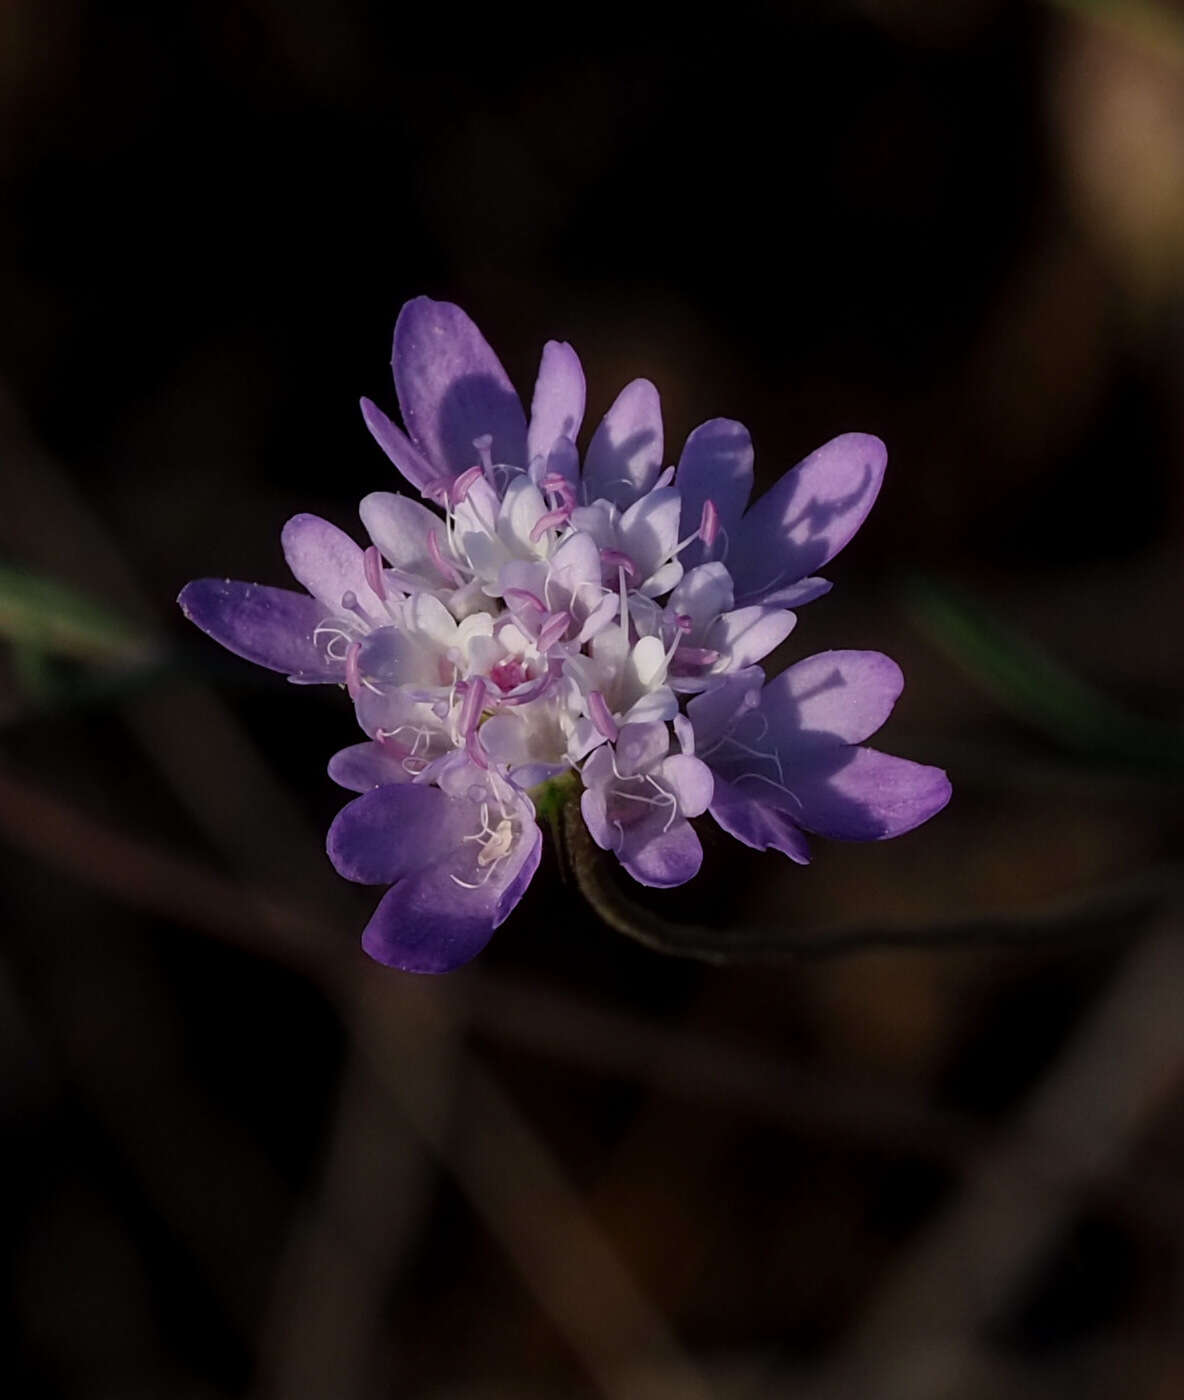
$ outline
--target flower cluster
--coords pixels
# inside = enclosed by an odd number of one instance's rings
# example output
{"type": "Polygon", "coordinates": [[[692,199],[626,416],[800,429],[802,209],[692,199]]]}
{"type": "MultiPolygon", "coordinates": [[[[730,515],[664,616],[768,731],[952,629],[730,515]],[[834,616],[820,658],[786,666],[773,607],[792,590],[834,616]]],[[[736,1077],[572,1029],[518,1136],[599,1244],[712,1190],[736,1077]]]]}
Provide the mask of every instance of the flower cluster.
{"type": "Polygon", "coordinates": [[[344,685],[367,739],[334,755],[329,775],[356,796],[331,825],[327,850],[339,873],[352,880],[390,886],[364,932],[363,947],[380,962],[423,973],[450,970],[474,956],[519,901],[541,859],[535,802],[549,785],[582,783],[581,810],[591,837],[643,885],[675,887],[699,870],[703,850],[690,820],[706,813],[742,843],[808,862],[807,831],[850,841],[893,837],[925,821],[949,800],[945,773],[862,746],[885,720],[902,688],[900,669],[880,653],[836,650],[799,661],[769,682],[758,665],[795,627],[795,611],[831,587],[816,574],[853,536],[877,495],[887,456],[878,438],[849,432],[815,451],[752,504],[753,444],[741,423],[715,418],[691,432],[675,467],[665,466],[659,395],[646,379],[626,385],[579,454],[586,390],[579,358],[565,342],[545,345],[528,416],[490,345],[460,308],[420,297],[404,306],[394,331],[393,374],[405,432],[368,399],[361,406],[371,434],[419,497],[376,491],[360,503],[366,546],[318,516],[298,515],[283,528],[283,553],[303,592],[219,579],[192,581],[179,597],[185,615],[226,648],[299,682],[344,685]]]}

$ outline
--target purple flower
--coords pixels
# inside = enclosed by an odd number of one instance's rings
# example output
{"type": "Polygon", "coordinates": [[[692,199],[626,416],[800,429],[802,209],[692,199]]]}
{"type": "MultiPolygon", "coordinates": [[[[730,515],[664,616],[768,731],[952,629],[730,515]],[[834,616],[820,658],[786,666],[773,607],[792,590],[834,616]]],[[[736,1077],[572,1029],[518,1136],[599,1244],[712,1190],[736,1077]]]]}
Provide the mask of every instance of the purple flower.
{"type": "Polygon", "coordinates": [[[861,744],[885,722],[904,685],[901,671],[891,659],[877,652],[831,651],[803,659],[766,684],[763,672],[756,666],[727,677],[713,689],[694,697],[686,707],[697,755],[711,768],[716,782],[709,810],[720,826],[745,844],[760,849],[773,847],[803,865],[810,860],[805,831],[841,840],[864,841],[892,838],[922,824],[947,804],[952,789],[943,770],[888,755],[861,744]]]}
{"type": "Polygon", "coordinates": [[[508,781],[461,758],[446,761],[434,774],[434,782],[392,782],[366,791],[340,811],[328,833],[327,852],[340,875],[361,883],[390,885],[362,934],[364,950],[378,962],[408,971],[437,973],[452,970],[473,958],[519,902],[539,864],[542,842],[531,801],[508,781]]]}
{"type": "Polygon", "coordinates": [[[602,849],[612,850],[633,878],[648,886],[671,887],[685,883],[697,873],[702,861],[702,847],[687,818],[703,814],[712,797],[712,775],[705,763],[687,753],[670,753],[670,732],[663,722],[623,725],[615,741],[598,747],[585,764],[582,776],[585,787],[580,808],[591,836],[602,849]]]}
{"type": "Polygon", "coordinates": [[[679,885],[699,871],[703,850],[689,820],[707,812],[742,841],[807,861],[805,830],[854,840],[893,836],[928,818],[949,798],[945,774],[859,746],[884,720],[901,686],[895,664],[873,653],[835,652],[801,662],[767,685],[757,664],[792,632],[796,606],[830,587],[812,574],[849,540],[876,496],[885,456],[878,439],[848,433],[811,455],[746,512],[752,481],[752,445],[741,425],[714,419],[690,435],[677,471],[663,465],[663,429],[657,391],[644,379],[625,386],[593,435],[581,469],[577,440],[586,406],[583,370],[570,345],[547,342],[528,417],[495,354],[459,307],[420,298],[404,306],[395,329],[393,370],[405,431],[364,399],[366,423],[421,500],[376,490],[359,507],[370,542],[363,547],[326,520],[299,514],[282,529],[284,556],[303,592],[221,579],[192,581],[179,597],[186,616],[233,652],[304,683],[335,683],[345,687],[366,740],[343,747],[328,764],[331,778],[356,796],[330,827],[328,853],[346,878],[390,886],[363,934],[364,949],[380,962],[412,971],[445,971],[472,958],[519,901],[540,859],[534,799],[552,811],[582,783],[581,812],[592,838],[643,885],[679,885]]]}
{"type": "Polygon", "coordinates": [[[693,430],[684,447],[675,478],[682,499],[682,534],[696,530],[708,501],[717,517],[716,538],[712,546],[698,540],[687,549],[687,565],[715,558],[726,564],[734,582],[736,603],[797,607],[829,591],[830,583],[812,575],[838,553],[856,533],[877,497],[886,463],[886,447],[876,436],[847,432],[823,445],[786,473],[754,505],[748,505],[753,483],[753,449],[747,429],[738,422],[715,418],[693,430]]]}
{"type": "MultiPolygon", "coordinates": [[[[544,347],[528,420],[502,364],[472,320],[456,305],[420,297],[405,304],[396,322],[391,363],[398,402],[406,429],[404,433],[369,398],[361,400],[364,419],[374,438],[401,473],[420,492],[438,499],[441,490],[482,460],[478,443],[486,443],[492,477],[501,468],[501,485],[514,472],[531,468],[534,477],[562,477],[576,493],[582,483],[576,444],[585,409],[585,380],[578,356],[568,343],[551,341],[544,347]]],[[[591,439],[583,469],[583,501],[605,499],[623,509],[650,491],[662,470],[663,432],[658,392],[650,382],[639,378],[623,388],[591,439]]]]}

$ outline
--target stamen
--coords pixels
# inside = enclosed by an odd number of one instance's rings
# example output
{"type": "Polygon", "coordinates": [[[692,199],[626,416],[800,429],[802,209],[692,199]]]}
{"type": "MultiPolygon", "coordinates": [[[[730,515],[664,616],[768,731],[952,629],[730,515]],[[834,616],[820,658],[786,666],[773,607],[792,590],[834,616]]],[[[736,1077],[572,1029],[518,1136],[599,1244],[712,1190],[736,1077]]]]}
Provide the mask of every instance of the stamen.
{"type": "Polygon", "coordinates": [[[428,553],[433,564],[440,573],[456,587],[461,587],[463,582],[462,577],[456,568],[444,556],[440,544],[439,531],[432,530],[428,533],[427,542],[428,553]]]}
{"type": "Polygon", "coordinates": [[[540,487],[547,494],[559,497],[564,505],[571,509],[575,508],[576,500],[575,492],[569,479],[560,473],[547,473],[541,480],[540,487]]]}
{"type": "Polygon", "coordinates": [[[720,527],[719,513],[712,499],[706,499],[703,504],[698,534],[706,549],[710,551],[716,540],[720,527]]]}
{"type": "Polygon", "coordinates": [[[601,561],[610,567],[614,566],[625,571],[630,578],[635,578],[637,574],[637,569],[633,561],[621,551],[610,548],[605,548],[600,551],[601,561]]]}
{"type": "Polygon", "coordinates": [[[353,590],[347,590],[342,596],[341,605],[344,610],[351,612],[361,620],[370,629],[377,625],[362,606],[353,590]]]}
{"type": "Polygon", "coordinates": [[[588,694],[587,701],[589,716],[598,731],[612,744],[618,739],[619,729],[601,691],[593,691],[588,694]]]}
{"type": "Polygon", "coordinates": [[[483,470],[481,466],[474,466],[459,474],[452,482],[449,489],[449,505],[454,508],[466,499],[474,483],[483,478],[483,470]]]}
{"type": "Polygon", "coordinates": [[[528,605],[537,608],[540,613],[546,614],[548,610],[543,600],[536,594],[529,590],[515,587],[508,587],[502,593],[507,602],[517,601],[520,606],[528,605]]]}
{"type": "Polygon", "coordinates": [[[681,647],[677,654],[677,660],[692,666],[712,666],[720,659],[721,652],[709,648],[681,647]]]}
{"type": "Polygon", "coordinates": [[[352,700],[356,701],[360,695],[361,681],[358,659],[361,647],[361,643],[354,641],[348,648],[345,659],[345,674],[347,690],[352,700]]]}
{"type": "Polygon", "coordinates": [[[479,436],[473,440],[473,445],[479,456],[482,470],[487,479],[491,478],[493,467],[491,451],[492,447],[492,434],[485,433],[479,436]]]}
{"type": "Polygon", "coordinates": [[[685,613],[675,614],[675,624],[679,631],[685,633],[689,633],[693,628],[693,620],[691,616],[685,613]]]}
{"type": "Polygon", "coordinates": [[[571,614],[565,611],[552,613],[544,622],[541,627],[535,644],[540,653],[546,653],[563,636],[571,622],[571,614]]]}
{"type": "Polygon", "coordinates": [[[381,601],[386,602],[387,594],[383,573],[382,560],[377,546],[372,544],[366,548],[363,554],[363,572],[368,585],[381,601]]]}
{"type": "Polygon", "coordinates": [[[572,507],[564,505],[540,516],[531,530],[529,536],[530,542],[534,543],[550,529],[562,527],[570,518],[572,507]]]}
{"type": "Polygon", "coordinates": [[[466,753],[472,762],[481,769],[488,771],[490,767],[489,758],[480,739],[479,732],[475,728],[466,734],[465,745],[466,753]]]}
{"type": "Polygon", "coordinates": [[[459,732],[467,737],[473,733],[476,727],[484,706],[487,686],[483,677],[475,677],[468,684],[461,708],[458,724],[459,732]]]}

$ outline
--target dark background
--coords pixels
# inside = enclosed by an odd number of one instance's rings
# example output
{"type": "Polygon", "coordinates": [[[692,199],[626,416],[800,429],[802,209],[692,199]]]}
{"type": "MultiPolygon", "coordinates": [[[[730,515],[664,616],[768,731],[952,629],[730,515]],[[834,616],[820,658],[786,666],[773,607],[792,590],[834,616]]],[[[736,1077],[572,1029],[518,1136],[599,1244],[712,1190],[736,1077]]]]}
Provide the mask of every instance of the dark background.
{"type": "Polygon", "coordinates": [[[150,6],[9,0],[0,9],[0,632],[0,902],[5,934],[0,979],[9,1393],[34,1397],[792,1397],[920,1400],[1184,1395],[1184,933],[1179,896],[1184,223],[1184,21],[1168,6],[915,0],[730,7],[707,21],[596,8],[525,16],[332,0],[150,6]],[[278,529],[298,509],[353,527],[359,497],[399,483],[360,423],[359,394],[394,405],[386,362],[398,306],[417,293],[459,301],[482,327],[526,396],[545,338],[572,340],[588,373],[592,425],[628,377],[649,376],[663,393],[668,461],[698,421],[725,414],[750,425],[762,485],[838,431],[875,431],[889,443],[890,471],[873,516],[830,573],[836,592],[805,610],[781,660],[834,646],[879,647],[902,661],[909,686],[881,744],[951,771],[955,800],[932,824],[891,844],[821,848],[808,870],[715,841],[696,885],[649,906],[727,931],[758,922],[851,950],[762,968],[712,967],[662,957],[605,928],[548,859],[527,900],[473,967],[436,982],[378,969],[356,945],[372,896],[333,877],[320,835],[341,801],[323,765],[354,733],[340,693],[292,689],[187,630],[171,601],[187,578],[214,574],[284,583],[278,529]]]}

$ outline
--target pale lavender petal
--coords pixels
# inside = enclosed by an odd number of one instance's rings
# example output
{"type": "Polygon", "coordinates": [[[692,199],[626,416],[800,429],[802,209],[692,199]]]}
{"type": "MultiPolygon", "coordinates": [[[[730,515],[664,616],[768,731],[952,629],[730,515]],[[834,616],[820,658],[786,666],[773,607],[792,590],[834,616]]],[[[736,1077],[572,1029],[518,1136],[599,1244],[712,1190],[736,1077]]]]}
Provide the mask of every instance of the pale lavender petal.
{"type": "Polygon", "coordinates": [[[442,474],[440,469],[433,466],[420,451],[377,405],[364,396],[360,402],[365,424],[377,443],[408,482],[422,492],[442,474]]]}
{"type": "Polygon", "coordinates": [[[720,677],[709,689],[690,700],[687,706],[687,715],[693,726],[697,750],[701,753],[710,750],[744,713],[757,706],[764,683],[764,672],[758,667],[754,666],[720,677]]]}
{"type": "Polygon", "coordinates": [[[809,847],[804,832],[783,812],[779,811],[724,780],[717,773],[710,813],[721,828],[746,845],[758,850],[773,848],[780,851],[799,864],[808,864],[810,859],[809,847]]]}
{"type": "Polygon", "coordinates": [[[376,619],[386,617],[383,603],[372,591],[366,579],[363,564],[363,551],[350,536],[329,522],[310,514],[298,514],[285,523],[281,535],[282,547],[290,570],[315,598],[335,613],[342,612],[344,595],[351,592],[370,616],[376,619]]]}
{"type": "Polygon", "coordinates": [[[669,748],[669,732],[665,724],[660,722],[633,722],[622,725],[615,745],[617,766],[620,773],[625,776],[645,772],[665,756],[669,748]]]}
{"type": "Polygon", "coordinates": [[[203,631],[238,656],[306,683],[340,681],[344,672],[341,662],[332,662],[313,640],[313,632],[326,613],[318,600],[295,591],[224,579],[200,579],[187,584],[177,599],[185,616],[203,631]]]}
{"type": "Polygon", "coordinates": [[[633,878],[643,885],[658,888],[669,888],[683,884],[693,878],[702,864],[703,852],[699,839],[688,822],[680,818],[666,829],[664,812],[660,808],[653,814],[624,829],[624,838],[617,853],[621,864],[633,878]]]}
{"type": "Polygon", "coordinates": [[[531,461],[540,456],[549,456],[557,439],[562,437],[574,443],[582,423],[585,404],[585,379],[579,359],[573,348],[565,342],[548,341],[544,347],[533,396],[527,439],[527,460],[531,461]]]}
{"type": "Polygon", "coordinates": [[[786,608],[798,608],[829,593],[833,586],[828,580],[818,577],[809,577],[777,589],[762,596],[761,600],[765,605],[786,608]]]}
{"type": "Polygon", "coordinates": [[[746,668],[761,660],[779,645],[791,632],[796,622],[796,615],[787,611],[759,606],[738,609],[725,615],[706,633],[706,645],[729,658],[728,670],[736,670],[746,668]]]}
{"type": "Polygon", "coordinates": [[[327,851],[334,866],[344,878],[367,884],[389,883],[436,863],[455,851],[465,831],[463,804],[449,799],[441,790],[433,786],[411,783],[376,786],[345,806],[332,823],[327,836],[327,851]]]}
{"type": "MultiPolygon", "coordinates": [[[[703,423],[690,434],[681,454],[675,481],[682,497],[682,520],[679,535],[684,538],[699,528],[704,502],[711,499],[719,515],[719,523],[727,538],[732,539],[750,496],[753,482],[753,449],[750,435],[742,423],[720,417],[703,423]]],[[[685,551],[684,560],[688,567],[698,563],[705,557],[703,546],[697,539],[685,551]]],[[[708,557],[722,557],[721,544],[718,540],[708,557]]]]}
{"type": "Polygon", "coordinates": [[[677,801],[680,814],[686,817],[696,817],[706,811],[712,800],[713,786],[713,775],[706,763],[686,753],[672,755],[661,762],[654,776],[672,791],[677,801]]]}
{"type": "Polygon", "coordinates": [[[885,839],[902,834],[925,822],[947,804],[952,789],[944,771],[861,746],[817,752],[786,769],[785,780],[795,799],[794,819],[808,830],[836,839],[863,841],[885,839]]]}
{"type": "Polygon", "coordinates": [[[768,722],[768,731],[785,759],[792,761],[794,750],[815,749],[821,744],[859,743],[877,731],[885,723],[903,688],[903,676],[898,665],[884,654],[869,651],[837,650],[814,655],[794,664],[769,682],[761,696],[761,710],[768,722]]]}
{"type": "Polygon", "coordinates": [[[526,467],[526,422],[521,403],[500,362],[471,319],[456,305],[420,297],[405,304],[395,326],[392,365],[400,407],[409,435],[439,472],[456,475],[479,461],[473,440],[491,434],[494,462],[526,467]]]}
{"type": "Polygon", "coordinates": [[[723,563],[711,562],[689,570],[668,599],[669,612],[689,617],[693,623],[691,636],[698,635],[706,625],[733,608],[733,589],[730,575],[723,563]]]}
{"type": "Polygon", "coordinates": [[[619,522],[618,533],[622,548],[638,569],[638,582],[651,576],[673,552],[679,540],[680,497],[676,489],[668,487],[650,491],[625,510],[619,522]]]}
{"type": "Polygon", "coordinates": [[[661,470],[663,435],[659,396],[653,384],[643,378],[633,381],[623,389],[598,426],[586,455],[584,469],[584,489],[588,501],[604,498],[623,509],[649,490],[661,470]]]}
{"type": "Polygon", "coordinates": [[[452,554],[447,542],[445,523],[438,515],[421,503],[408,497],[388,492],[374,492],[365,497],[360,504],[359,513],[367,532],[389,564],[402,572],[430,580],[440,580],[441,575],[433,560],[428,541],[431,534],[435,532],[441,553],[447,560],[452,554]]]}
{"type": "Polygon", "coordinates": [[[886,461],[886,449],[878,437],[849,432],[823,445],[786,474],[747,511],[730,540],[726,560],[733,575],[738,600],[745,603],[758,602],[775,590],[805,578],[834,557],[856,532],[878,495],[886,461]]]}
{"type": "Polygon", "coordinates": [[[388,745],[370,741],[349,746],[335,753],[328,763],[328,774],[336,784],[359,794],[390,783],[408,782],[412,776],[404,767],[401,754],[388,745]]]}

